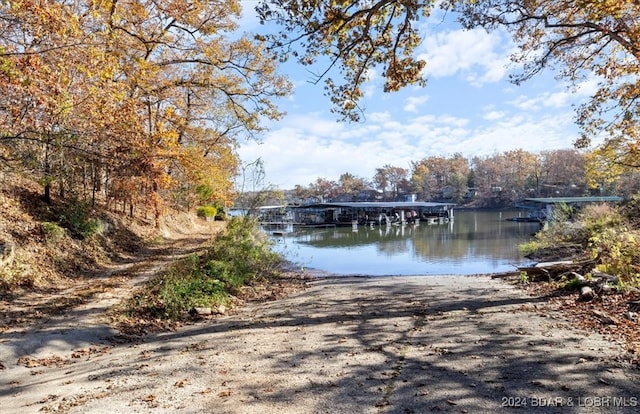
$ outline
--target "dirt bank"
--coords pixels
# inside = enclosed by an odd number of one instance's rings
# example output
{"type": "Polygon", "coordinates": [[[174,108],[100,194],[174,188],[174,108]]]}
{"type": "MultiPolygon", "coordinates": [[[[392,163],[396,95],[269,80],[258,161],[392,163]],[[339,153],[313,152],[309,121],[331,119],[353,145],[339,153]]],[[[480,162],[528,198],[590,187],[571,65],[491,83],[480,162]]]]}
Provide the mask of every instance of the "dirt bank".
{"type": "Polygon", "coordinates": [[[149,335],[137,343],[118,343],[113,337],[115,333],[98,315],[65,325],[47,324],[4,332],[0,341],[0,405],[3,413],[54,412],[89,413],[400,413],[448,412],[461,413],[497,412],[628,413],[640,411],[640,371],[620,358],[623,353],[620,345],[573,328],[559,313],[546,309],[545,300],[532,298],[505,282],[484,276],[321,278],[310,282],[307,289],[282,300],[250,304],[235,314],[187,325],[174,332],[149,335]],[[42,335],[49,326],[58,326],[48,335],[42,335]]]}

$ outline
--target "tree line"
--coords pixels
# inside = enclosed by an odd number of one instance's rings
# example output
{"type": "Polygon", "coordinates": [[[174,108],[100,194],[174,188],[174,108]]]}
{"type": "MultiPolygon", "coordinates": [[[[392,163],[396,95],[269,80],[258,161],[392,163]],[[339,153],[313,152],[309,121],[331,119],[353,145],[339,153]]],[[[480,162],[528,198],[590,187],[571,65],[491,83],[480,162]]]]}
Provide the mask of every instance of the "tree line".
{"type": "Polygon", "coordinates": [[[509,206],[522,199],[533,197],[557,197],[599,195],[619,195],[625,197],[640,192],[640,172],[630,172],[613,181],[594,182],[589,176],[587,166],[587,155],[576,149],[552,150],[533,153],[520,149],[479,157],[466,158],[459,154],[448,156],[432,156],[411,162],[409,168],[387,165],[377,168],[374,176],[368,179],[345,172],[336,181],[320,177],[308,185],[296,185],[293,190],[286,192],[272,192],[272,197],[289,198],[289,202],[320,201],[386,201],[404,199],[410,194],[414,194],[417,199],[427,201],[442,201],[479,207],[500,207],[509,206]]]}

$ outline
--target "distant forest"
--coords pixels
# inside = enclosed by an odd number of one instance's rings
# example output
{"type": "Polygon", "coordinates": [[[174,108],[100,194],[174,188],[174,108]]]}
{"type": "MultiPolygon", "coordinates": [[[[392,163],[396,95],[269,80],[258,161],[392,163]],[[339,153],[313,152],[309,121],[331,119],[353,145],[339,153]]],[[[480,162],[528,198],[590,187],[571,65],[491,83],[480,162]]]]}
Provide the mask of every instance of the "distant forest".
{"type": "Polygon", "coordinates": [[[409,168],[387,165],[377,168],[374,176],[369,179],[345,172],[335,181],[320,177],[308,185],[298,185],[286,191],[270,188],[238,195],[236,206],[248,208],[253,206],[269,204],[341,201],[386,201],[414,199],[424,201],[454,202],[460,205],[475,207],[511,207],[516,201],[531,197],[561,197],[595,195],[616,195],[627,197],[640,191],[640,173],[632,172],[618,176],[616,180],[598,181],[590,171],[587,155],[575,149],[565,149],[533,153],[522,150],[508,151],[485,157],[464,158],[460,153],[449,157],[434,156],[411,162],[409,168]]]}

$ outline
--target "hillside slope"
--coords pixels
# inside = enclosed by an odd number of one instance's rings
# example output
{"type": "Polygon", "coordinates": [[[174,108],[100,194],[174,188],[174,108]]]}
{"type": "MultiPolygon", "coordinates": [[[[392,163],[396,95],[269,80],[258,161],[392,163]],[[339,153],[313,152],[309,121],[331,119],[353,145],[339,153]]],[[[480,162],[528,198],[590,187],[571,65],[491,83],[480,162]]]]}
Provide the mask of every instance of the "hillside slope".
{"type": "Polygon", "coordinates": [[[94,234],[83,239],[62,224],[68,224],[69,204],[59,203],[48,205],[40,198],[38,184],[4,173],[0,178],[0,241],[5,261],[0,268],[0,333],[12,327],[29,325],[48,315],[62,313],[82,303],[88,302],[105,291],[131,285],[127,278],[142,274],[145,279],[158,272],[159,268],[182,256],[204,248],[221,226],[219,222],[208,223],[189,213],[166,214],[159,229],[154,227],[153,220],[137,217],[131,218],[101,209],[92,210],[85,219],[97,224],[94,234]],[[154,268],[154,272],[144,272],[143,266],[154,268]]]}

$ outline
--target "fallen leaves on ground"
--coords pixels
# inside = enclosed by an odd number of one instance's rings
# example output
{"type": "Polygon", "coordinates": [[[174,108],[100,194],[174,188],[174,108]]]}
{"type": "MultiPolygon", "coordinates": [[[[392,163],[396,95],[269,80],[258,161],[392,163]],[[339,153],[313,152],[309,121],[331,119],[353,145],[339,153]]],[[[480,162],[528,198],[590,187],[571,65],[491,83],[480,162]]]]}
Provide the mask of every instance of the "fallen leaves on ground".
{"type": "Polygon", "coordinates": [[[175,387],[177,387],[181,388],[190,383],[188,379],[182,379],[177,381],[174,384],[175,387]]]}
{"type": "Polygon", "coordinates": [[[610,293],[601,295],[590,301],[586,302],[578,300],[578,292],[559,288],[557,284],[546,282],[537,282],[523,285],[526,291],[533,296],[547,298],[545,306],[536,307],[536,311],[547,316],[549,312],[559,313],[571,322],[574,326],[590,332],[597,332],[612,340],[623,343],[626,347],[627,355],[620,356],[632,363],[640,365],[640,321],[638,317],[634,320],[630,320],[627,316],[630,311],[629,303],[633,303],[640,299],[640,292],[620,292],[614,291],[610,293]]]}
{"type": "Polygon", "coordinates": [[[43,367],[47,367],[51,366],[60,367],[65,365],[69,362],[58,355],[52,355],[54,356],[43,358],[38,359],[28,356],[21,356],[18,360],[18,364],[25,366],[27,368],[43,367]]]}
{"type": "Polygon", "coordinates": [[[105,347],[91,347],[74,350],[71,355],[72,358],[76,358],[89,357],[93,355],[99,355],[108,353],[111,349],[111,347],[105,347]]]}

